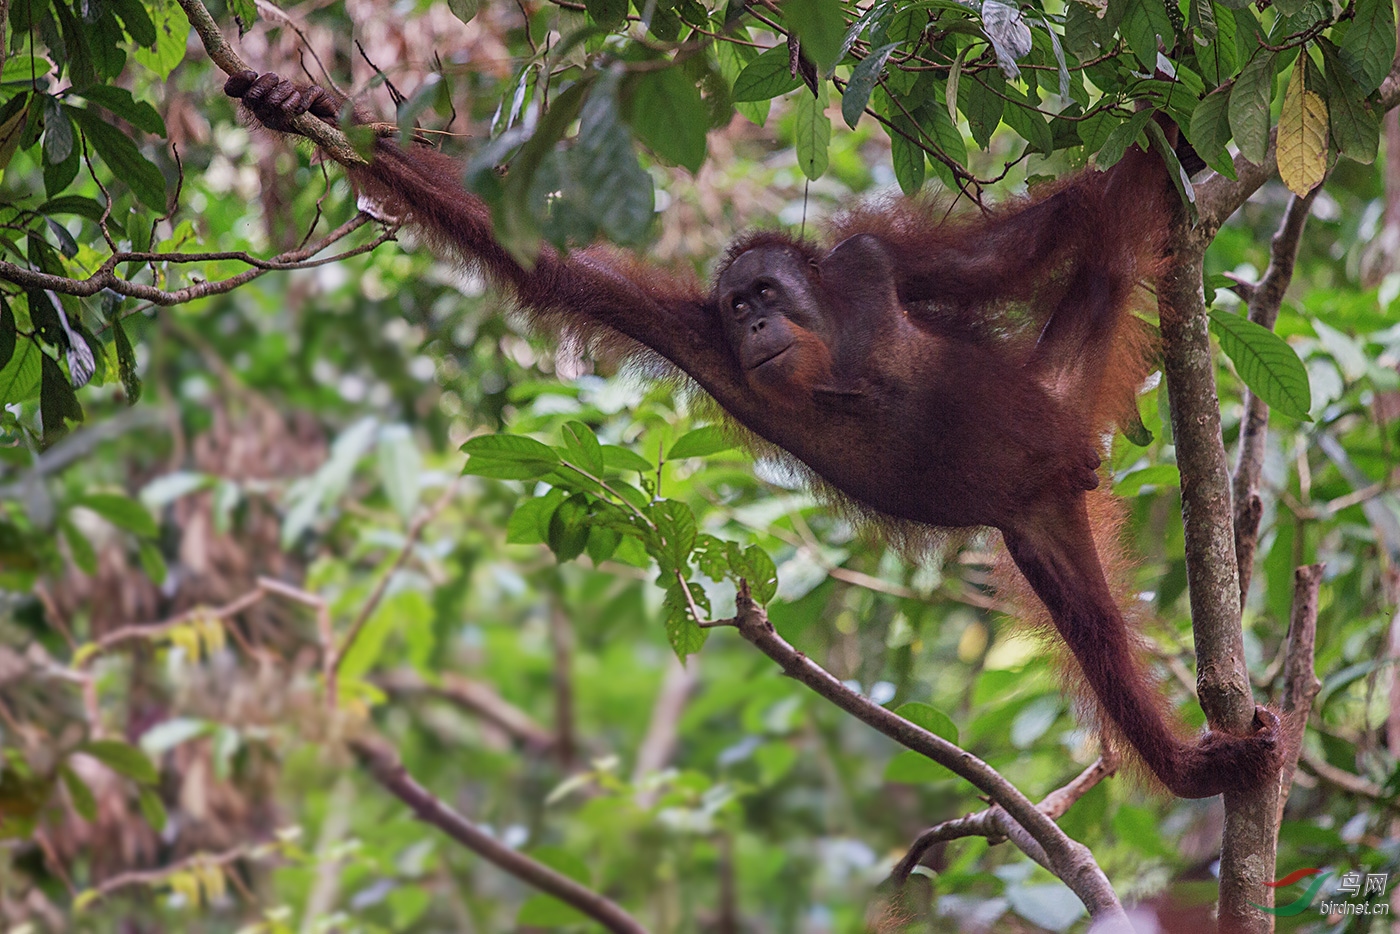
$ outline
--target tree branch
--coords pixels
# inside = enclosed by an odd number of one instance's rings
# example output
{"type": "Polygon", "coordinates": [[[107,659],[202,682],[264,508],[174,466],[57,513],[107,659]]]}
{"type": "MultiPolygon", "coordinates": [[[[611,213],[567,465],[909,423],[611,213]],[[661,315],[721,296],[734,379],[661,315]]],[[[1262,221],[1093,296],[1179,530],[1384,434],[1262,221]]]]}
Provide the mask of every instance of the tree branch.
{"type": "Polygon", "coordinates": [[[164,262],[191,262],[185,254],[139,253],[116,253],[110,256],[95,273],[82,280],[43,273],[6,261],[0,261],[0,279],[26,287],[81,297],[88,297],[108,289],[122,295],[164,306],[181,304],[200,298],[227,293],[272,271],[308,268],[332,263],[371,251],[394,236],[398,228],[388,227],[372,241],[334,255],[316,260],[310,259],[317,253],[374,219],[362,212],[310,246],[280,254],[271,260],[260,260],[244,255],[232,256],[257,267],[226,279],[198,283],[176,290],[167,290],[121,278],[116,272],[117,265],[129,261],[164,262]]]}
{"type": "Polygon", "coordinates": [[[441,830],[470,850],[513,876],[575,908],[615,934],[647,934],[646,929],[617,903],[526,855],[506,846],[455,811],[414,780],[406,771],[393,748],[380,739],[361,738],[350,741],[350,748],[380,784],[410,807],[419,819],[441,830]]]}
{"type": "MultiPolygon", "coordinates": [[[[177,0],[185,13],[211,59],[225,74],[231,75],[252,69],[242,60],[225,39],[216,22],[200,0],[177,0]]],[[[308,112],[291,119],[291,125],[297,132],[311,140],[337,162],[346,165],[363,165],[368,161],[358,153],[341,131],[308,112]]]]}
{"type": "MultiPolygon", "coordinates": [[[[973,836],[985,837],[994,844],[1009,838],[1032,859],[1053,872],[1044,851],[1019,823],[1015,822],[1000,805],[939,824],[921,833],[904,856],[891,872],[891,878],[901,886],[930,849],[938,843],[973,836]]],[[[1116,772],[1120,761],[1114,751],[1099,758],[1070,782],[1047,795],[1036,807],[1051,820],[1056,820],[1066,812],[1071,805],[1101,781],[1116,772]]]]}
{"type": "Polygon", "coordinates": [[[1293,603],[1284,656],[1282,708],[1286,733],[1285,748],[1294,751],[1285,762],[1281,786],[1284,790],[1280,800],[1280,819],[1298,762],[1298,756],[1312,703],[1322,685],[1315,672],[1315,647],[1319,589],[1324,567],[1321,563],[1295,568],[1293,603]]]}
{"type": "Polygon", "coordinates": [[[741,583],[736,599],[736,618],[711,625],[734,625],[745,639],[782,667],[783,671],[847,713],[908,748],[922,754],[972,783],[1011,816],[1044,853],[1046,866],[1083,901],[1091,917],[1108,929],[1132,930],[1106,876],[1086,847],[1066,835],[1053,821],[988,764],[967,751],[858,694],[783,639],[769,621],[765,611],[752,600],[746,581],[741,583]]]}
{"type": "MultiPolygon", "coordinates": [[[[1258,488],[1267,439],[1268,405],[1251,391],[1246,389],[1243,405],[1245,412],[1240,434],[1239,450],[1232,486],[1234,505],[1234,536],[1239,578],[1240,603],[1242,608],[1249,589],[1262,509],[1258,488]]],[[[1271,240],[1270,263],[1263,276],[1250,292],[1248,319],[1270,330],[1274,327],[1285,293],[1291,282],[1303,231],[1316,195],[1322,189],[1320,184],[1303,197],[1291,196],[1278,229],[1271,240]]]]}
{"type": "Polygon", "coordinates": [[[554,736],[549,730],[535,722],[528,714],[505,699],[490,685],[449,673],[443,675],[440,684],[430,684],[410,669],[401,669],[375,677],[375,684],[392,696],[405,697],[418,695],[440,699],[483,720],[534,752],[544,752],[554,746],[554,736]]]}

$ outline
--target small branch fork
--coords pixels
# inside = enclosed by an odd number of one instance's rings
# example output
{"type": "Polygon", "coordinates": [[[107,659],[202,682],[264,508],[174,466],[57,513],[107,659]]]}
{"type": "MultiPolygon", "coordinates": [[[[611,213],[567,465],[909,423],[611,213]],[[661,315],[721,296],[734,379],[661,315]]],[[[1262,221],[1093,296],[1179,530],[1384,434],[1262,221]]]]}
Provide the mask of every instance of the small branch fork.
{"type": "Polygon", "coordinates": [[[741,581],[736,599],[736,617],[700,624],[707,628],[731,626],[792,677],[855,718],[909,748],[942,765],[979,788],[1008,818],[1002,834],[1022,846],[1033,844],[1027,851],[1059,878],[1083,901],[1091,917],[1106,930],[1132,930],[1110,883],[1088,849],[1063,833],[1046,811],[1041,810],[993,768],[973,754],[903,718],[854,691],[796,649],[776,632],[762,607],[753,600],[746,581],[741,581]]]}
{"type": "MultiPolygon", "coordinates": [[[[1009,839],[1032,859],[1054,872],[1042,848],[1001,806],[995,805],[988,809],[935,825],[921,833],[891,873],[892,880],[901,886],[931,848],[939,843],[974,836],[986,837],[993,844],[1009,839]]],[[[1116,752],[1109,752],[1099,758],[1071,781],[1047,795],[1036,807],[1051,820],[1057,820],[1080,798],[1100,782],[1116,772],[1120,761],[1116,752]]]]}
{"type": "Polygon", "coordinates": [[[25,287],[87,298],[106,290],[161,306],[171,306],[214,295],[225,294],[272,271],[308,268],[333,263],[372,251],[385,242],[394,238],[398,228],[390,225],[371,241],[330,256],[312,259],[317,254],[373,220],[371,216],[362,212],[310,245],[282,253],[268,260],[260,259],[244,252],[203,253],[115,252],[91,276],[81,279],[57,276],[40,272],[6,261],[0,261],[0,279],[25,287]],[[163,263],[198,263],[230,260],[246,263],[255,267],[225,279],[196,283],[179,289],[169,290],[124,279],[117,274],[116,268],[124,262],[163,263]]]}

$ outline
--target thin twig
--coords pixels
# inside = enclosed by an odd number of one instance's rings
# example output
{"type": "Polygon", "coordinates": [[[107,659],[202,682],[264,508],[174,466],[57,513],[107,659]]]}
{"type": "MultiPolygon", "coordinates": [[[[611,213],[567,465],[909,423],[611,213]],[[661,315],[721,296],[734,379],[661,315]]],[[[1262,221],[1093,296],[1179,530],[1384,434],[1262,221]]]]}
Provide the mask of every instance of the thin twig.
{"type": "Polygon", "coordinates": [[[374,682],[389,694],[401,697],[419,695],[443,700],[483,720],[532,751],[543,752],[553,747],[555,737],[549,730],[534,721],[528,714],[505,699],[491,685],[452,674],[444,674],[439,684],[430,684],[409,668],[379,675],[374,682]]]}
{"type": "Polygon", "coordinates": [[[104,898],[122,889],[137,886],[149,886],[161,884],[177,873],[204,867],[223,867],[245,858],[258,856],[263,851],[271,852],[271,845],[252,846],[241,845],[230,850],[216,854],[199,853],[156,869],[125,872],[109,877],[96,887],[81,894],[94,899],[104,898]]]}
{"type": "Polygon", "coordinates": [[[88,647],[79,647],[80,656],[74,667],[86,669],[95,658],[124,642],[140,640],[149,641],[197,619],[215,619],[225,622],[263,599],[268,593],[261,580],[256,588],[219,607],[196,607],[169,619],[157,623],[135,624],[120,627],[109,632],[88,647]]]}
{"type": "Polygon", "coordinates": [[[425,529],[447,506],[456,495],[461,482],[460,474],[451,481],[437,500],[428,508],[419,512],[406,531],[404,541],[394,560],[376,582],[373,590],[361,608],[338,648],[328,644],[327,650],[331,655],[328,671],[333,679],[342,661],[350,651],[369,619],[380,603],[392,578],[405,564],[425,529]]]}

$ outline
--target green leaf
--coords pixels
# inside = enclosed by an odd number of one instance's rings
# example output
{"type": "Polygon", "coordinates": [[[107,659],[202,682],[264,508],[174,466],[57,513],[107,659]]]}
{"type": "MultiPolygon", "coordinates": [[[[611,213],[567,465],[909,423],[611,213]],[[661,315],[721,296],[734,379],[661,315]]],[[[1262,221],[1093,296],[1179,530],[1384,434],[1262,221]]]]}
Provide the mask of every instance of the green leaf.
{"type": "Polygon", "coordinates": [[[672,576],[664,575],[665,598],[663,604],[666,613],[665,626],[669,642],[675,654],[682,662],[690,655],[701,650],[708,636],[708,630],[701,628],[693,617],[686,595],[688,589],[691,599],[702,613],[708,613],[709,605],[707,596],[698,585],[688,582],[683,590],[681,583],[672,576]]]}
{"type": "MultiPolygon", "coordinates": [[[[751,61],[756,59],[759,53],[752,47],[734,42],[719,42],[712,46],[718,71],[723,79],[733,88],[738,77],[751,61]]],[[[735,109],[747,119],[759,126],[765,125],[771,103],[767,98],[760,101],[735,102],[731,96],[735,109]]],[[[746,38],[746,30],[740,30],[735,34],[735,38],[746,38]]]]}
{"type": "Polygon", "coordinates": [[[645,474],[655,471],[656,465],[630,449],[614,445],[603,445],[601,449],[605,466],[610,470],[625,471],[633,471],[645,474]]]}
{"type": "Polygon", "coordinates": [[[748,582],[752,599],[760,605],[767,605],[776,595],[778,582],[776,568],[770,555],[758,545],[751,545],[741,551],[733,542],[729,544],[729,564],[734,577],[743,579],[748,582]]]}
{"type": "Polygon", "coordinates": [[[537,480],[559,466],[560,459],[552,448],[534,439],[518,435],[499,434],[478,436],[467,441],[460,449],[470,457],[463,470],[463,474],[504,479],[537,480]]]}
{"type": "Polygon", "coordinates": [[[80,95],[119,116],[146,132],[164,137],[168,134],[163,119],[151,104],[145,101],[136,101],[128,90],[112,85],[94,85],[75,91],[80,95]]]}
{"type": "MultiPolygon", "coordinates": [[[[1016,133],[1026,140],[1032,150],[1048,156],[1054,151],[1054,140],[1052,132],[1044,116],[1032,109],[1028,101],[1024,103],[1008,103],[1003,112],[1002,119],[1016,133]]],[[[1007,91],[1014,97],[1018,97],[1020,93],[1009,87],[1007,91]]]]}
{"type": "Polygon", "coordinates": [[[141,398],[142,384],[136,370],[136,359],[133,348],[126,334],[124,323],[119,320],[113,322],[112,329],[117,357],[119,374],[128,406],[134,406],[141,398]]]}
{"type": "Polygon", "coordinates": [[[926,176],[926,155],[924,150],[916,141],[919,137],[919,129],[912,120],[902,114],[889,116],[890,124],[888,131],[891,143],[891,159],[897,181],[905,195],[915,195],[923,186],[926,176]]]}
{"type": "Polygon", "coordinates": [[[1234,363],[1239,376],[1250,390],[1271,407],[1300,420],[1308,421],[1311,404],[1311,391],[1306,369],[1291,346],[1274,332],[1242,317],[1215,310],[1211,310],[1212,328],[1224,351],[1234,363]]]}
{"type": "Polygon", "coordinates": [[[49,199],[35,210],[42,215],[67,214],[74,214],[97,222],[101,219],[103,212],[102,206],[92,199],[80,196],[71,195],[49,199]]]}
{"type": "Polygon", "coordinates": [[[857,64],[853,70],[842,97],[841,109],[843,118],[850,128],[855,128],[869,101],[870,96],[890,55],[898,46],[893,42],[874,50],[857,64]]]}
{"type": "Polygon", "coordinates": [[[696,543],[697,526],[693,511],[685,504],[675,500],[663,500],[650,507],[650,518],[656,527],[658,539],[653,554],[663,572],[687,568],[690,554],[696,543]]]}
{"type": "Polygon", "coordinates": [[[110,7],[122,24],[124,31],[136,45],[151,48],[157,43],[157,30],[141,0],[110,0],[110,7]]]}
{"type": "Polygon", "coordinates": [[[0,70],[0,82],[7,83],[16,82],[28,85],[31,81],[45,76],[53,70],[52,66],[46,58],[37,58],[31,55],[23,54],[9,56],[0,70]]]}
{"type": "Polygon", "coordinates": [[[1393,0],[1355,0],[1355,15],[1341,43],[1340,56],[1352,76],[1367,95],[1379,88],[1395,57],[1397,41],[1395,14],[1393,0]]]}
{"type": "Polygon", "coordinates": [[[139,807],[143,816],[150,827],[158,833],[164,830],[167,820],[167,813],[158,793],[153,788],[143,787],[139,789],[138,798],[139,807]]]}
{"type": "Polygon", "coordinates": [[[1159,39],[1169,48],[1174,44],[1174,31],[1163,0],[1131,0],[1120,26],[1121,33],[1141,65],[1150,73],[1156,68],[1159,39]]]}
{"type": "Polygon", "coordinates": [[[605,469],[605,462],[602,449],[597,437],[591,427],[580,421],[575,420],[566,423],[563,430],[564,448],[567,460],[593,477],[601,477],[605,469]]]}
{"type": "Polygon", "coordinates": [[[557,180],[540,179],[542,189],[532,191],[542,213],[554,211],[549,232],[555,243],[580,242],[596,239],[600,233],[611,242],[624,244],[642,242],[654,217],[655,193],[651,175],[639,163],[630,128],[622,122],[616,94],[622,77],[611,72],[601,76],[581,111],[579,132],[573,146],[564,152],[556,152],[554,166],[562,171],[563,177],[557,180]],[[582,225],[576,230],[558,216],[568,207],[579,207],[585,216],[573,221],[582,225]],[[556,199],[555,192],[562,189],[563,199],[556,199]]]}
{"type": "Polygon", "coordinates": [[[1209,93],[1194,109],[1191,122],[1187,131],[1188,139],[1201,157],[1208,164],[1223,157],[1228,159],[1226,145],[1231,137],[1229,114],[1231,88],[1223,87],[1209,93]]]}
{"type": "Polygon", "coordinates": [[[65,516],[60,519],[60,527],[67,542],[75,565],[86,574],[94,576],[97,572],[97,555],[87,537],[65,516]]]}
{"type": "Polygon", "coordinates": [[[158,168],[141,154],[134,143],[116,127],[88,110],[65,106],[65,110],[78,124],[88,141],[102,158],[115,177],[128,184],[138,199],[154,210],[163,213],[166,209],[166,189],[165,178],[158,168]]]}
{"type": "MultiPolygon", "coordinates": [[[[1188,175],[1181,165],[1172,145],[1167,141],[1163,128],[1154,121],[1149,121],[1145,126],[1145,131],[1150,141],[1152,148],[1164,162],[1171,180],[1187,210],[1190,222],[1194,225],[1198,219],[1194,189],[1188,175]]],[[[1150,433],[1145,436],[1150,442],[1150,433]]],[[[1125,431],[1133,426],[1128,425],[1125,431]]],[[[1143,434],[1147,434],[1144,427],[1143,434]]]]}
{"type": "Polygon", "coordinates": [[[85,820],[91,822],[97,819],[97,802],[91,790],[67,763],[60,765],[59,771],[75,810],[85,820]]]}
{"type": "Polygon", "coordinates": [[[1326,100],[1330,118],[1330,132],[1337,149],[1344,155],[1363,164],[1371,164],[1377,158],[1381,124],[1375,110],[1342,62],[1337,48],[1330,42],[1324,39],[1318,41],[1324,59],[1326,100]]]}
{"type": "Polygon", "coordinates": [[[511,544],[541,544],[546,541],[549,530],[549,524],[554,512],[567,495],[559,488],[552,488],[545,495],[524,501],[516,506],[507,523],[507,532],[506,541],[511,544]]]}
{"type": "Polygon", "coordinates": [[[585,0],[585,7],[590,17],[601,27],[611,30],[625,23],[628,7],[627,0],[585,0]]]}
{"type": "Polygon", "coordinates": [[[147,509],[138,501],[124,495],[115,493],[90,493],[79,498],[74,502],[97,513],[114,525],[141,537],[154,538],[158,532],[157,524],[147,509]]]}
{"type": "Polygon", "coordinates": [[[1211,87],[1217,87],[1232,78],[1240,66],[1234,17],[1211,0],[1192,0],[1191,9],[1192,27],[1198,37],[1196,44],[1197,59],[1201,67],[1202,75],[1211,87]],[[1200,44],[1203,37],[1206,44],[1200,44]]]}
{"type": "Polygon", "coordinates": [[[44,106],[44,134],[43,153],[45,161],[50,164],[62,163],[67,160],[73,151],[74,141],[74,131],[71,123],[56,98],[46,95],[42,95],[44,106]]]}
{"type": "Polygon", "coordinates": [[[377,447],[377,465],[381,482],[388,497],[396,512],[406,521],[411,519],[420,498],[422,462],[418,447],[408,426],[401,424],[383,426],[380,430],[377,447]]]}
{"type": "Polygon", "coordinates": [[[1142,135],[1145,126],[1155,112],[1149,109],[1140,111],[1113,129],[1096,156],[1096,164],[1101,169],[1106,169],[1117,163],[1121,159],[1129,145],[1146,142],[1142,135]]]}
{"type": "MultiPolygon", "coordinates": [[[[942,154],[960,165],[966,166],[968,155],[965,142],[961,131],[949,115],[949,109],[941,99],[942,89],[936,89],[935,98],[920,108],[916,115],[916,121],[926,129],[938,149],[942,154]]],[[[951,176],[951,170],[935,156],[931,160],[950,189],[956,187],[955,181],[951,176]]]]}
{"type": "MultiPolygon", "coordinates": [[[[4,296],[0,294],[0,373],[4,370],[12,358],[16,346],[17,334],[17,324],[13,311],[4,296]]],[[[0,405],[6,404],[4,398],[0,395],[0,405]]]]}
{"type": "Polygon", "coordinates": [[[156,768],[142,750],[128,743],[115,740],[92,740],[79,745],[75,751],[86,754],[100,761],[116,772],[139,783],[149,785],[155,783],[159,777],[156,768]]]}
{"type": "Polygon", "coordinates": [[[910,702],[902,705],[895,710],[896,714],[933,734],[954,744],[958,743],[958,730],[955,723],[946,714],[929,704],[918,702],[910,702]]]}
{"type": "Polygon", "coordinates": [[[58,25],[65,55],[56,59],[61,69],[66,66],[70,79],[74,85],[84,85],[97,82],[97,75],[88,38],[101,39],[90,25],[79,21],[74,15],[68,4],[60,0],[49,6],[58,25]]]}
{"type": "Polygon", "coordinates": [[[448,7],[455,16],[464,23],[470,22],[478,13],[481,5],[481,0],[448,0],[448,7]]]}
{"type": "Polygon", "coordinates": [[[1114,484],[1113,492],[1120,497],[1129,497],[1138,495],[1144,488],[1160,489],[1180,488],[1180,469],[1174,464],[1159,464],[1129,473],[1114,484]]]}
{"type": "Polygon", "coordinates": [[[905,750],[895,755],[888,764],[883,775],[884,781],[908,784],[925,784],[953,777],[952,773],[945,767],[912,750],[905,750]]]}
{"type": "Polygon", "coordinates": [[[737,445],[728,432],[718,425],[708,425],[689,431],[676,441],[667,453],[667,460],[675,460],[692,457],[705,457],[718,452],[734,449],[737,445]]]}
{"type": "Polygon", "coordinates": [[[796,89],[802,82],[800,75],[795,75],[790,71],[788,52],[784,45],[777,45],[765,51],[747,65],[734,81],[731,99],[736,102],[767,101],[796,89]]]}
{"type": "Polygon", "coordinates": [[[590,530],[590,515],[589,500],[586,494],[576,493],[563,501],[554,512],[549,523],[547,543],[560,562],[570,561],[582,554],[588,542],[590,530]]]}
{"type": "Polygon", "coordinates": [[[40,393],[42,370],[40,360],[45,356],[36,343],[27,337],[16,340],[15,349],[9,361],[0,371],[0,406],[32,400],[40,393]]]}
{"type": "Polygon", "coordinates": [[[678,67],[641,73],[632,88],[631,109],[631,124],[640,139],[663,159],[688,168],[692,173],[698,172],[705,159],[708,118],[698,88],[678,67]]]}
{"type": "Polygon", "coordinates": [[[528,928],[559,928],[587,923],[589,919],[582,912],[552,896],[544,894],[535,894],[527,898],[518,911],[515,923],[517,927],[528,928]]]}
{"type": "Polygon", "coordinates": [[[1001,121],[1005,102],[999,93],[1006,87],[1000,71],[990,71],[976,74],[965,74],[959,84],[957,91],[959,108],[967,119],[970,130],[979,147],[985,150],[989,144],[992,134],[1001,121]]]}
{"type": "Polygon", "coordinates": [[[40,396],[40,408],[43,425],[43,441],[46,446],[66,434],[69,429],[68,422],[81,423],[84,419],[83,411],[69,380],[57,362],[46,354],[40,354],[41,375],[40,396]]]}
{"type": "MultiPolygon", "coordinates": [[[[156,33],[156,41],[153,49],[138,48],[134,54],[135,60],[150,69],[163,81],[167,80],[174,68],[184,60],[190,27],[189,20],[175,0],[155,0],[148,8],[152,13],[151,17],[156,33]]],[[[252,25],[251,19],[242,23],[245,28],[252,25]]]]}
{"type": "Polygon", "coordinates": [[[1236,81],[1230,94],[1229,107],[1229,122],[1235,141],[1245,159],[1260,166],[1267,156],[1270,122],[1270,102],[1272,97],[1275,53],[1261,47],[1245,66],[1236,81]]]}
{"type": "Polygon", "coordinates": [[[830,73],[842,55],[846,24],[841,3],[837,0],[784,0],[782,11],[784,17],[796,33],[802,50],[824,75],[830,73]]]}
{"type": "Polygon", "coordinates": [[[831,122],[824,112],[827,100],[826,85],[822,84],[817,98],[807,94],[799,95],[794,105],[794,143],[798,164],[808,180],[816,180],[824,174],[829,164],[829,148],[831,132],[831,122]]]}
{"type": "Polygon", "coordinates": [[[158,587],[164,584],[168,571],[164,558],[160,551],[152,541],[145,539],[141,539],[138,544],[138,557],[143,570],[151,581],[158,587]]]}
{"type": "Polygon", "coordinates": [[[21,93],[0,105],[0,172],[5,169],[19,147],[29,117],[32,101],[29,95],[21,93]]]}

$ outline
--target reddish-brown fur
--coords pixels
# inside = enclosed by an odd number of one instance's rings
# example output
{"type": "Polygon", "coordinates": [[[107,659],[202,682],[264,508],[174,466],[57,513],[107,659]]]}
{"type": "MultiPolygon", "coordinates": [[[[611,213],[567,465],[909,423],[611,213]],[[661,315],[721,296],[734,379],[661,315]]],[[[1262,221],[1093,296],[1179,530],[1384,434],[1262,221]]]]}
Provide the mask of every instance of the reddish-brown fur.
{"type": "MultiPolygon", "coordinates": [[[[834,225],[831,250],[772,232],[742,238],[725,254],[712,291],[603,246],[562,255],[546,245],[533,268],[521,267],[494,239],[488,209],[458,185],[458,165],[431,150],[379,141],[371,164],[352,171],[356,184],[509,290],[536,322],[631,351],[652,350],[685,373],[745,429],[796,458],[822,484],[894,528],[993,526],[1073,654],[1103,714],[1104,726],[1130,743],[1154,775],[1175,794],[1194,798],[1256,786],[1275,777],[1281,756],[1277,717],[1260,707],[1257,732],[1244,737],[1214,732],[1185,740],[1144,669],[1095,547],[1087,494],[1097,486],[1102,431],[1135,414],[1135,394],[1147,371],[1148,343],[1144,326],[1129,311],[1140,280],[1155,273],[1164,248],[1171,194],[1160,160],[1135,148],[1108,173],[1087,172],[988,214],[943,223],[918,202],[903,201],[851,211],[834,225]]],[[[287,131],[287,116],[308,111],[333,121],[340,102],[319,89],[297,88],[276,75],[231,77],[226,88],[270,128],[287,131]]]]}

